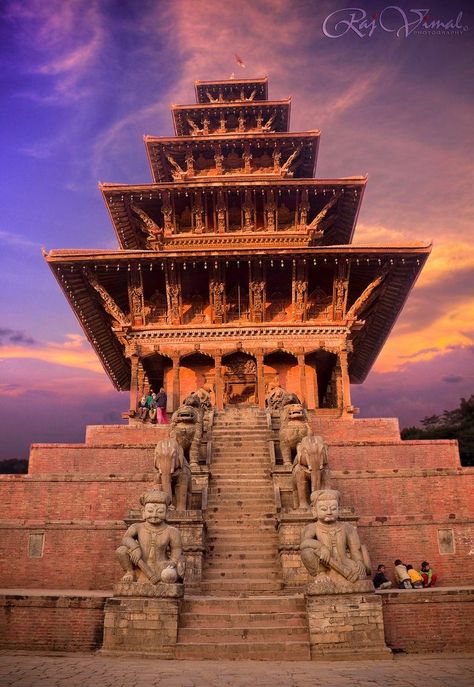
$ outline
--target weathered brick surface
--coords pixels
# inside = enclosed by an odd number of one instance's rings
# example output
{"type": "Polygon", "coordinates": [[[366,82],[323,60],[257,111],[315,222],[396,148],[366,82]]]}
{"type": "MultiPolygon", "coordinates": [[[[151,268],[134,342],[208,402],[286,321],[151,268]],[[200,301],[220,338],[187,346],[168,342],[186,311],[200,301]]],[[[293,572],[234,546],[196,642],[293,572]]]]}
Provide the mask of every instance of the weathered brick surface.
{"type": "Polygon", "coordinates": [[[59,596],[30,596],[4,594],[0,596],[0,647],[4,649],[27,650],[81,651],[96,649],[101,646],[105,597],[59,596]]]}
{"type": "MultiPolygon", "coordinates": [[[[148,472],[153,470],[154,443],[148,444],[142,442],[135,444],[103,444],[95,446],[84,444],[33,444],[30,453],[29,474],[35,475],[51,473],[98,474],[120,474],[134,472],[148,472]]],[[[338,442],[329,442],[330,465],[333,470],[370,470],[424,468],[460,468],[457,441],[394,441],[382,443],[375,443],[366,441],[338,442]]]]}
{"type": "Polygon", "coordinates": [[[381,443],[359,442],[329,442],[329,461],[332,470],[376,470],[399,469],[461,468],[457,441],[442,441],[394,441],[381,443]]]}
{"type": "Polygon", "coordinates": [[[366,653],[372,656],[389,657],[389,652],[385,646],[382,607],[381,599],[373,593],[350,593],[346,594],[315,595],[307,594],[306,599],[311,648],[311,655],[313,660],[324,659],[329,656],[334,657],[338,654],[345,657],[352,654],[362,654],[366,653]]]}
{"type": "Polygon", "coordinates": [[[86,444],[90,445],[115,444],[119,445],[126,444],[151,444],[156,443],[162,439],[167,438],[169,430],[169,426],[165,425],[154,425],[147,423],[143,424],[142,422],[129,425],[91,425],[86,428],[86,444]]]}
{"type": "Polygon", "coordinates": [[[155,444],[147,444],[141,443],[129,445],[109,445],[91,446],[84,444],[33,444],[30,451],[29,474],[34,475],[65,473],[78,474],[105,474],[110,475],[128,473],[153,472],[154,450],[155,444]]]}
{"type": "MultiPolygon", "coordinates": [[[[126,529],[123,521],[65,521],[54,523],[37,520],[20,524],[0,522],[1,555],[0,560],[0,587],[18,587],[44,589],[98,589],[111,588],[123,574],[114,554],[126,529]],[[29,534],[40,532],[44,534],[43,556],[31,559],[28,555],[29,534]]],[[[185,581],[189,588],[198,588],[201,580],[204,543],[202,523],[194,522],[174,522],[180,530],[187,562],[185,581]]]]}
{"type": "MultiPolygon", "coordinates": [[[[315,416],[314,412],[310,412],[309,415],[311,426],[315,434],[321,434],[328,442],[337,441],[378,441],[380,442],[400,440],[400,434],[398,418],[378,418],[358,419],[351,417],[345,418],[327,417],[315,416]]],[[[316,411],[318,414],[322,411],[316,411]]]]}
{"type": "Polygon", "coordinates": [[[159,598],[139,598],[127,597],[125,598],[108,598],[105,608],[103,651],[108,651],[152,653],[158,658],[164,658],[169,659],[174,657],[177,638],[179,599],[159,598]]]}
{"type": "Polygon", "coordinates": [[[380,594],[382,598],[386,643],[393,649],[414,653],[449,651],[474,651],[474,589],[435,589],[384,592],[380,594]]]}

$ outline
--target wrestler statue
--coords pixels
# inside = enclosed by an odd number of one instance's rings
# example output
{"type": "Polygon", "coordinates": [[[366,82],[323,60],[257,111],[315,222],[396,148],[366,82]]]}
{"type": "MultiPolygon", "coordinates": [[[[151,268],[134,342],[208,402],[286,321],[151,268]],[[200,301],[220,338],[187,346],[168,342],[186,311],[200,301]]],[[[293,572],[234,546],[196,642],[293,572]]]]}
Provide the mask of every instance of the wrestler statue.
{"type": "Polygon", "coordinates": [[[339,513],[340,495],[338,491],[327,489],[315,491],[311,494],[311,505],[316,521],[306,526],[303,531],[300,547],[302,561],[309,573],[316,578],[315,582],[337,586],[350,584],[361,580],[365,580],[370,572],[370,564],[366,549],[361,544],[356,528],[351,524],[339,520],[339,513]]]}
{"type": "Polygon", "coordinates": [[[166,520],[167,510],[170,503],[169,495],[162,491],[153,490],[143,494],[140,500],[143,507],[143,515],[144,521],[133,524],[128,528],[116,552],[120,563],[125,572],[121,582],[131,582],[150,583],[154,585],[158,583],[175,583],[181,581],[184,576],[185,566],[185,560],[182,554],[182,546],[181,537],[178,529],[167,524],[166,520]]]}

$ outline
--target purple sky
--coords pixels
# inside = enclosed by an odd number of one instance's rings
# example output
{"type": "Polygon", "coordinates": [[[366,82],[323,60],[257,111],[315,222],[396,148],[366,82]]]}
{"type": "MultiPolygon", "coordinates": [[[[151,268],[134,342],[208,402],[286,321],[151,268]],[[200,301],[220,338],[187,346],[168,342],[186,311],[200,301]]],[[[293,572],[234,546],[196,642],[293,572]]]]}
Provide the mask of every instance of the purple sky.
{"type": "Polygon", "coordinates": [[[474,393],[473,336],[474,327],[473,156],[474,13],[470,2],[430,3],[428,23],[451,20],[464,28],[452,35],[418,33],[404,34],[403,11],[411,22],[417,3],[401,2],[399,10],[384,11],[384,2],[347,3],[366,12],[374,33],[360,37],[352,29],[335,39],[324,35],[322,25],[328,14],[345,7],[345,3],[298,0],[270,0],[227,3],[217,0],[47,0],[4,0],[0,7],[1,119],[0,314],[0,458],[26,457],[30,442],[82,441],[85,425],[118,421],[120,412],[128,407],[128,395],[114,392],[42,257],[40,248],[117,247],[112,228],[96,186],[98,181],[137,183],[150,181],[142,139],[143,134],[172,135],[170,103],[194,102],[193,79],[229,78],[231,72],[248,77],[269,74],[271,98],[293,96],[291,130],[322,129],[317,177],[370,174],[355,241],[379,244],[432,239],[434,251],[385,348],[364,385],[353,387],[353,403],[361,408],[361,416],[399,416],[402,426],[416,423],[426,415],[456,406],[460,397],[474,393]],[[247,65],[244,71],[234,61],[237,52],[247,65]]]}

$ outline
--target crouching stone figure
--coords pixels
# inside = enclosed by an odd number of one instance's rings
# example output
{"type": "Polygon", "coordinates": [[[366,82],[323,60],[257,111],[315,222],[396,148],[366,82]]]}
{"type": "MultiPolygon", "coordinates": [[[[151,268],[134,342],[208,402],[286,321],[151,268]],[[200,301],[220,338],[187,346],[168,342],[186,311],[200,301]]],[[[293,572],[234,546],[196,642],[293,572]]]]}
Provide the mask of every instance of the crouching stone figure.
{"type": "Polygon", "coordinates": [[[356,528],[351,523],[339,521],[339,511],[340,495],[338,491],[327,489],[312,492],[311,499],[311,504],[316,521],[306,526],[303,531],[300,548],[302,561],[309,573],[316,577],[316,581],[325,584],[340,585],[365,580],[370,572],[370,564],[366,549],[361,544],[356,528]]]}
{"type": "Polygon", "coordinates": [[[116,552],[120,563],[125,572],[121,582],[162,583],[174,583],[183,579],[185,570],[185,560],[182,554],[182,546],[181,537],[178,529],[167,524],[166,519],[167,511],[170,501],[168,494],[162,491],[153,490],[144,494],[140,499],[143,509],[144,522],[134,523],[127,530],[116,552]]]}

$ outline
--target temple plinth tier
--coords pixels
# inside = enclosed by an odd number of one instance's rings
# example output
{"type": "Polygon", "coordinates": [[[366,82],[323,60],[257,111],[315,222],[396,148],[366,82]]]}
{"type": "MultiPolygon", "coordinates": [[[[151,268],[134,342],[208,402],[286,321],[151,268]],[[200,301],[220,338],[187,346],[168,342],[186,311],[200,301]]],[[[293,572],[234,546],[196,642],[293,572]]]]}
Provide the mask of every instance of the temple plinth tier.
{"type": "Polygon", "coordinates": [[[172,106],[176,137],[145,136],[145,145],[154,182],[141,185],[100,184],[101,191],[119,243],[119,250],[50,250],[46,258],[113,384],[120,390],[130,389],[132,410],[143,392],[164,386],[175,409],[184,395],[206,382],[214,386],[217,409],[229,403],[256,403],[263,407],[267,385],[277,381],[300,396],[308,408],[324,414],[339,415],[353,412],[350,397],[350,383],[362,383],[378,355],[430,251],[430,245],[364,246],[351,245],[367,178],[360,176],[332,179],[314,179],[320,131],[289,133],[290,100],[268,100],[267,78],[257,79],[195,82],[197,104],[172,106]]]}

